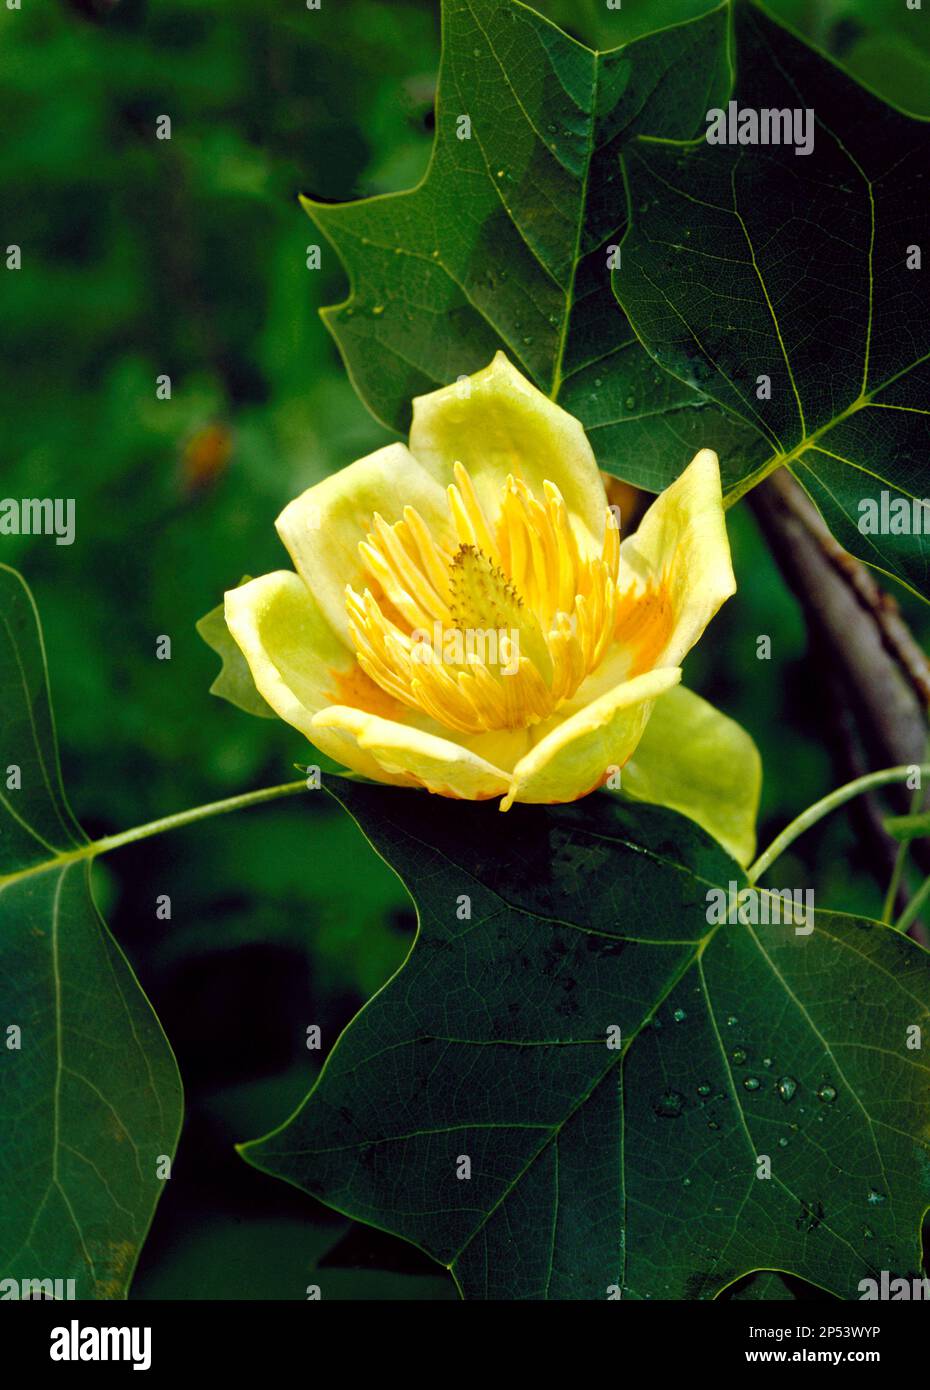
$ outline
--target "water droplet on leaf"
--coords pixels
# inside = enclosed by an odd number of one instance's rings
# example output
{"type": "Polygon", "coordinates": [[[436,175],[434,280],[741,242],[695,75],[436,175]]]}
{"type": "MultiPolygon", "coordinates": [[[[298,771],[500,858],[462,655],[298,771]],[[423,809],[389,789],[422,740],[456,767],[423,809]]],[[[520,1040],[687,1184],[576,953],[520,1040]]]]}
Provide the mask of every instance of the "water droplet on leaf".
{"type": "Polygon", "coordinates": [[[682,1112],[684,1104],[684,1098],[679,1092],[672,1090],[667,1090],[655,1102],[653,1108],[656,1115],[661,1118],[677,1118],[682,1112]]]}

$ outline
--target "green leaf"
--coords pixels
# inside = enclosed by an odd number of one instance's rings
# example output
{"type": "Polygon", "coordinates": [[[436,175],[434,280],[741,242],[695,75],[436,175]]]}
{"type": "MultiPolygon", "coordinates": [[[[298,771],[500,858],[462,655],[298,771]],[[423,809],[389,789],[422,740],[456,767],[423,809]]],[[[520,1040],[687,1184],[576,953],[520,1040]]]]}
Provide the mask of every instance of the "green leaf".
{"type": "Polygon", "coordinates": [[[96,911],[90,889],[89,843],[68,808],[61,783],[42,638],[32,596],[17,572],[0,564],[0,913],[0,1264],[0,1279],[74,1279],[77,1298],[123,1298],[165,1181],[155,1174],[158,1159],[173,1156],[181,1123],[182,1093],[172,1052],[130,966],[96,911]]]}
{"type": "Polygon", "coordinates": [[[781,1275],[774,1271],[758,1271],[744,1287],[733,1294],[733,1301],[793,1301],[795,1296],[781,1275]]]}
{"type": "MultiPolygon", "coordinates": [[[[225,618],[225,605],[221,602],[196,622],[196,629],[204,642],[221,657],[222,667],[210,687],[210,693],[226,700],[247,713],[260,717],[276,719],[275,713],[256,689],[245,658],[229,632],[225,618]]],[[[249,581],[250,576],[244,576],[240,581],[240,587],[249,581]]]]}
{"type": "Polygon", "coordinates": [[[688,138],[703,128],[708,104],[723,99],[729,86],[726,52],[727,6],[608,53],[596,53],[573,40],[533,10],[510,0],[444,0],[442,49],[434,147],[428,173],[413,190],[340,205],[303,200],[307,212],[336,249],[347,270],[352,290],[345,303],[322,311],[360,396],[378,418],[401,433],[408,429],[411,398],[483,367],[501,348],[524,373],[584,423],[602,464],[656,491],[674,479],[701,445],[713,442],[726,476],[741,476],[754,432],[716,409],[703,394],[660,371],[637,341],[610,292],[609,251],[619,243],[627,220],[619,157],[637,132],[688,138]]]}
{"type": "Polygon", "coordinates": [[[466,1297],[514,1299],[608,1298],[612,1286],[632,1298],[710,1298],[741,1275],[759,1268],[781,1268],[848,1299],[858,1297],[857,1282],[880,1269],[920,1270],[920,1219],[930,1199],[929,1069],[922,1052],[907,1050],[908,1027],[928,1024],[930,957],[912,941],[874,922],[820,911],[810,936],[788,926],[708,925],[708,890],[744,882],[740,870],[700,829],[674,813],[597,794],[565,808],[496,808],[342,781],[330,786],[417,900],[420,930],[407,962],[343,1033],[304,1106],[279,1131],[244,1148],[251,1163],[297,1184],[339,1211],[407,1238],[452,1270],[466,1297]],[[757,1177],[757,1158],[771,1159],[771,1178],[757,1177]],[[622,1048],[608,1047],[612,1029],[620,1029],[622,1048]]]}
{"type": "Polygon", "coordinates": [[[930,835],[930,812],[925,811],[903,816],[887,817],[883,822],[884,830],[894,838],[900,841],[905,841],[930,835]]]}
{"type": "MultiPolygon", "coordinates": [[[[926,269],[908,269],[909,252],[930,247],[930,124],[892,109],[755,7],[743,2],[734,6],[737,109],[815,112],[813,152],[803,156],[790,145],[708,144],[704,134],[689,144],[643,138],[627,145],[624,155],[633,219],[613,280],[616,296],[657,363],[756,432],[768,455],[760,470],[757,449],[748,450],[734,497],[784,462],[812,496],[838,540],[856,555],[930,598],[930,525],[925,515],[896,535],[880,512],[882,492],[912,501],[926,495],[930,418],[930,295],[926,269]],[[871,533],[872,518],[860,504],[875,502],[879,532],[871,533]],[[771,400],[758,397],[762,376],[771,380],[771,400]]],[[[655,392],[652,405],[661,405],[664,389],[655,392]]]]}

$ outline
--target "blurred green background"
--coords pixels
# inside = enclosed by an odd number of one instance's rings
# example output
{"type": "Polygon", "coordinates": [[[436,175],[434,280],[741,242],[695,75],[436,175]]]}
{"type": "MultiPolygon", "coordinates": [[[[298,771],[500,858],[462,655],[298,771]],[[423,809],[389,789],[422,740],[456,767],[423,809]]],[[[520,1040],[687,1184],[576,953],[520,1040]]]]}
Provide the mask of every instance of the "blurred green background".
{"type": "MultiPolygon", "coordinates": [[[[50,538],[0,537],[0,559],[20,567],[34,590],[44,623],[66,785],[87,832],[97,835],[244,789],[290,779],[308,747],[284,724],[250,718],[206,693],[218,665],[193,625],[239,577],[286,564],[272,525],[278,510],[304,487],[389,439],[355,398],[316,309],[345,297],[345,277],[326,248],[321,273],[306,269],[306,246],[319,238],[297,204],[298,192],[334,201],[406,187],[423,174],[429,154],[440,23],[435,0],[324,0],[320,11],[262,0],[25,0],[21,10],[0,9],[2,243],[22,245],[23,269],[2,272],[2,495],[76,498],[76,544],[58,548],[50,538]],[[155,378],[171,375],[172,400],[156,401],[155,378]],[[155,659],[158,636],[172,638],[171,661],[155,659]],[[154,138],[160,115],[172,118],[171,141],[154,138]]],[[[242,1163],[231,1146],[279,1124],[301,1100],[340,1029],[405,956],[415,924],[404,890],[322,792],[295,803],[252,811],[134,846],[94,870],[98,900],[162,1019],[186,1080],[188,1116],[176,1166],[139,1268],[135,1297],[302,1298],[312,1282],[329,1298],[455,1298],[451,1280],[408,1245],[346,1221],[242,1163]],[[303,1046],[309,1024],[322,1026],[323,1052],[303,1046]],[[155,898],[171,895],[172,920],[155,919],[155,898]]],[[[806,658],[803,622],[742,506],[729,515],[739,591],[688,661],[687,680],[751,729],[766,766],[762,840],[838,780],[823,742],[830,714],[806,658]],[[773,636],[773,661],[756,661],[757,635],[773,636]]],[[[899,0],[781,0],[770,5],[874,87],[916,112],[930,114],[930,23],[899,0]]],[[[550,0],[537,6],[587,42],[607,47],[713,7],[704,0],[625,0],[619,12],[599,0],[550,0]]],[[[823,904],[880,913],[881,888],[849,866],[855,842],[840,816],[803,841],[803,873],[823,904]]],[[[904,604],[926,637],[925,616],[904,604]]]]}

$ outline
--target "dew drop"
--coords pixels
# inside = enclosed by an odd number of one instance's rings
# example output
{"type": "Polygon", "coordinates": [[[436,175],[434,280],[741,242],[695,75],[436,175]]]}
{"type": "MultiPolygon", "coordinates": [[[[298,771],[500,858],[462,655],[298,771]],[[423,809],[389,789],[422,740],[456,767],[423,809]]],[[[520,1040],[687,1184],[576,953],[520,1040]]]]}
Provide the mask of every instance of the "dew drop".
{"type": "Polygon", "coordinates": [[[783,1148],[788,1146],[788,1141],[787,1137],[781,1136],[778,1141],[779,1146],[783,1148]]]}
{"type": "Polygon", "coordinates": [[[736,1048],[731,1054],[732,1061],[737,1065],[744,1065],[747,1060],[747,1054],[745,1050],[741,1048],[736,1048]]]}
{"type": "Polygon", "coordinates": [[[682,1008],[677,1008],[672,1015],[675,1022],[680,1023],[684,1021],[687,1016],[686,1011],[682,1008]]]}
{"type": "Polygon", "coordinates": [[[870,1205],[879,1205],[885,1202],[886,1199],[884,1194],[873,1188],[869,1192],[867,1200],[870,1205]]]}
{"type": "Polygon", "coordinates": [[[726,1021],[726,1025],[729,1027],[735,1026],[738,1022],[737,1016],[729,1015],[726,1021]]]}
{"type": "Polygon", "coordinates": [[[833,1103],[837,1097],[837,1090],[831,1085],[822,1085],[816,1093],[819,1100],[826,1103],[833,1103]]]}
{"type": "Polygon", "coordinates": [[[793,1077],[787,1076],[783,1076],[776,1082],[776,1091],[783,1102],[787,1103],[792,1100],[797,1090],[797,1082],[793,1077]]]}
{"type": "Polygon", "coordinates": [[[755,1091],[759,1089],[761,1084],[758,1078],[751,1076],[744,1079],[743,1084],[744,1088],[748,1091],[755,1091]]]}
{"type": "Polygon", "coordinates": [[[684,1104],[684,1098],[678,1091],[668,1090],[658,1097],[653,1106],[654,1112],[659,1118],[676,1118],[681,1115],[684,1104]]]}
{"type": "Polygon", "coordinates": [[[697,1086],[697,1092],[699,1096],[706,1097],[711,1093],[712,1088],[709,1083],[702,1083],[697,1086]]]}

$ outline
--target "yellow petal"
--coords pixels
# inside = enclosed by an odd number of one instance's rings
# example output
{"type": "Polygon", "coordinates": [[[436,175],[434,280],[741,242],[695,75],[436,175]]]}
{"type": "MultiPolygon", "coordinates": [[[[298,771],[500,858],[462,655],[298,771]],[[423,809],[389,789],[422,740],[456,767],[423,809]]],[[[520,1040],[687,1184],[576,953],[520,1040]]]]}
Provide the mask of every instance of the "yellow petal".
{"type": "Polygon", "coordinates": [[[441,795],[469,800],[480,800],[503,795],[509,789],[510,779],[507,773],[460,745],[422,730],[345,706],[332,706],[318,713],[313,722],[314,729],[341,734],[365,754],[374,758],[381,770],[380,781],[401,775],[441,795]]]}
{"type": "Polygon", "coordinates": [[[660,651],[649,652],[652,665],[677,666],[701,635],[710,620],[736,588],[723,511],[718,459],[710,449],[701,450],[680,476],[651,505],[635,533],[620,544],[620,590],[633,581],[636,588],[656,595],[656,600],[669,606],[667,639],[660,651]]]}
{"type": "MultiPolygon", "coordinates": [[[[388,779],[375,759],[361,751],[354,741],[314,728],[313,715],[333,701],[333,685],[351,678],[356,668],[354,656],[335,635],[303,581],[291,571],[269,573],[225,594],[226,624],[248,663],[256,688],[278,715],[302,733],[323,752],[354,771],[383,781],[388,779]]],[[[406,786],[412,779],[400,779],[406,786]]]]}
{"type": "Polygon", "coordinates": [[[466,379],[414,400],[410,450],[435,476],[443,469],[451,482],[456,460],[468,470],[485,515],[494,524],[500,511],[502,486],[510,474],[523,479],[538,499],[544,496],[544,482],[554,483],[561,493],[578,540],[587,553],[600,553],[603,538],[606,496],[594,456],[580,422],[551,401],[516,370],[503,353],[498,353],[490,365],[466,379]]]}
{"type": "Polygon", "coordinates": [[[505,811],[515,801],[539,803],[557,803],[575,800],[600,786],[612,767],[623,767],[638,744],[657,698],[681,680],[681,671],[676,668],[664,668],[643,674],[616,687],[557,724],[514,768],[512,789],[500,808],[505,811]]]}
{"type": "Polygon", "coordinates": [[[371,529],[376,512],[389,526],[402,519],[405,504],[414,507],[429,527],[435,541],[452,543],[445,483],[452,477],[439,479],[429,466],[422,466],[403,444],[392,444],[365,457],[316,484],[290,503],[277,518],[277,529],[301,577],[316,598],[331,627],[348,642],[348,622],[344,604],[347,583],[360,593],[372,582],[363,567],[358,548],[371,529]]]}
{"type": "Polygon", "coordinates": [[[761,758],[752,737],[738,724],[694,693],[679,685],[658,699],[640,742],[622,773],[622,791],[633,798],[673,808],[698,823],[744,867],[755,854],[755,828],[761,788],[761,758]]]}

